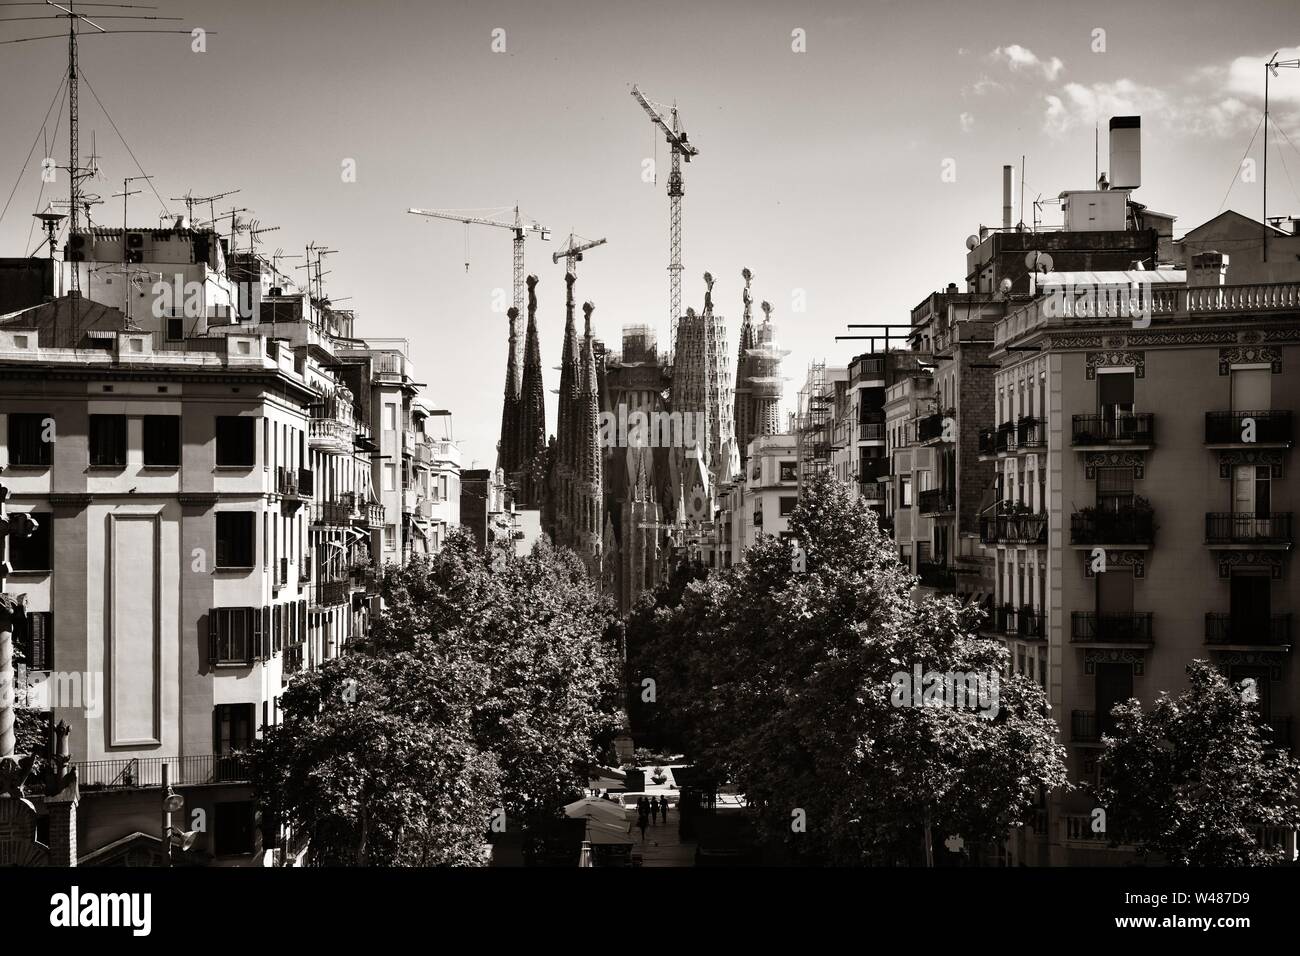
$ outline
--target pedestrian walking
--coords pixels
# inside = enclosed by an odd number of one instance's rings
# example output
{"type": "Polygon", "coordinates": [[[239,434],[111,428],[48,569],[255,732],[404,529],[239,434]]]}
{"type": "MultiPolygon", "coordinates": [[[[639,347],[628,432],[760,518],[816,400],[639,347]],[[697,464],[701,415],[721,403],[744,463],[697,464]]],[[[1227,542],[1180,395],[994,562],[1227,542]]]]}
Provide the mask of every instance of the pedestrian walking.
{"type": "Polygon", "coordinates": [[[660,795],[660,813],[663,821],[666,825],[669,808],[669,804],[665,796],[660,795]]]}
{"type": "Polygon", "coordinates": [[[638,826],[641,832],[641,837],[643,844],[645,840],[646,829],[648,824],[648,814],[641,814],[638,819],[638,826]]]}

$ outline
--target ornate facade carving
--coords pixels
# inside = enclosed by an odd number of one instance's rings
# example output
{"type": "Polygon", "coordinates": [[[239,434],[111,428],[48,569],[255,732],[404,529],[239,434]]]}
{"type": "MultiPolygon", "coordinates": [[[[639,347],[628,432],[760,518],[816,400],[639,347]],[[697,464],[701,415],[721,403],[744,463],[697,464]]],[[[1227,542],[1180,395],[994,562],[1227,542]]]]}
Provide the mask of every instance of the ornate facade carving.
{"type": "Polygon", "coordinates": [[[1126,663],[1132,665],[1134,676],[1143,676],[1145,664],[1145,654],[1143,650],[1137,649],[1085,649],[1084,654],[1084,669],[1086,675],[1095,675],[1095,668],[1097,663],[1126,663]]]}
{"type": "Polygon", "coordinates": [[[1287,552],[1261,549],[1256,550],[1249,549],[1223,552],[1217,555],[1218,576],[1222,579],[1230,579],[1233,569],[1269,569],[1271,579],[1279,580],[1283,578],[1287,552]]]}
{"type": "Polygon", "coordinates": [[[1117,451],[1105,451],[1087,452],[1084,459],[1086,480],[1096,480],[1096,467],[1133,467],[1135,479],[1144,479],[1145,453],[1141,451],[1119,450],[1117,451]]]}
{"type": "Polygon", "coordinates": [[[1285,658],[1285,653],[1278,651],[1252,651],[1220,650],[1215,652],[1217,656],[1217,660],[1225,674],[1229,671],[1232,666],[1267,666],[1270,671],[1270,680],[1278,681],[1282,680],[1282,669],[1285,658]]]}
{"type": "Polygon", "coordinates": [[[1234,347],[1219,349],[1219,375],[1224,376],[1229,374],[1231,366],[1235,364],[1256,364],[1269,363],[1274,374],[1280,374],[1282,370],[1281,350],[1267,346],[1251,345],[1239,345],[1234,347]]]}
{"type": "Polygon", "coordinates": [[[1130,367],[1135,370],[1135,377],[1140,379],[1145,377],[1145,352],[1120,349],[1114,349],[1106,351],[1086,353],[1086,378],[1090,380],[1094,379],[1098,368],[1123,368],[1130,367]]]}
{"type": "MultiPolygon", "coordinates": [[[[1148,552],[1140,550],[1128,550],[1105,548],[1106,567],[1110,568],[1127,567],[1132,568],[1134,579],[1143,579],[1145,575],[1145,562],[1148,552]]],[[[1095,577],[1089,551],[1080,551],[1084,559],[1085,576],[1089,578],[1095,577]]]]}
{"type": "Polygon", "coordinates": [[[1266,465],[1271,467],[1271,477],[1275,480],[1281,480],[1285,474],[1283,468],[1285,456],[1283,450],[1222,450],[1218,451],[1219,463],[1219,478],[1224,479],[1232,479],[1233,468],[1238,465],[1266,465]]]}

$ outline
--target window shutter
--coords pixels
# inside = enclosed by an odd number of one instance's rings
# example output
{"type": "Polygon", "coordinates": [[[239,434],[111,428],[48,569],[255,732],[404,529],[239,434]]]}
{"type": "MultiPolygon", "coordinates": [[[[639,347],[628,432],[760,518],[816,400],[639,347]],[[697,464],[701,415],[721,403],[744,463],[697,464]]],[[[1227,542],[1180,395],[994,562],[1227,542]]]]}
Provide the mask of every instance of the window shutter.
{"type": "Polygon", "coordinates": [[[219,659],[219,617],[220,613],[218,609],[210,609],[208,616],[208,655],[210,664],[215,664],[219,659]]]}
{"type": "Polygon", "coordinates": [[[40,671],[53,670],[52,659],[53,644],[52,623],[52,612],[36,612],[27,614],[28,628],[27,666],[29,670],[40,671]]]}
{"type": "Polygon", "coordinates": [[[212,716],[212,753],[215,755],[221,753],[221,715],[222,707],[219,705],[213,709],[212,716]]]}
{"type": "Polygon", "coordinates": [[[259,613],[256,608],[249,609],[252,619],[251,659],[256,659],[263,656],[263,647],[266,625],[268,621],[268,608],[264,606],[259,613]]]}

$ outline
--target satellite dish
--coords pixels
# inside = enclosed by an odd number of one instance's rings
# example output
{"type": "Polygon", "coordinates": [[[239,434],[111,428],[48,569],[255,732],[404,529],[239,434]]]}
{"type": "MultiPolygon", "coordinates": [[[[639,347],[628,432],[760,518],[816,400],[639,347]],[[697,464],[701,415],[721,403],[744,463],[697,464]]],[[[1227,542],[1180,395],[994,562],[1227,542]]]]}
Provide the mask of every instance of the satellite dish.
{"type": "Polygon", "coordinates": [[[1046,273],[1052,271],[1054,262],[1050,254],[1036,251],[1028,253],[1025,260],[1026,266],[1031,272],[1042,273],[1046,273]]]}
{"type": "Polygon", "coordinates": [[[979,243],[979,237],[973,234],[966,238],[966,248],[969,250],[973,250],[979,243]]]}
{"type": "Polygon", "coordinates": [[[1012,281],[1008,278],[1003,278],[999,284],[999,288],[1002,294],[1006,294],[1010,292],[1012,287],[1012,281]]]}

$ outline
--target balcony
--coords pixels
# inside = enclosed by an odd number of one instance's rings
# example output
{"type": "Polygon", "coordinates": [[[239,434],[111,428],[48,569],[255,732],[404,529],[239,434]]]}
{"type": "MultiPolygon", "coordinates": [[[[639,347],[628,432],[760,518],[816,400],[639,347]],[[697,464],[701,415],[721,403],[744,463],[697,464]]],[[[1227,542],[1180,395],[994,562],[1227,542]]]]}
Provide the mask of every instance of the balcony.
{"type": "Polygon", "coordinates": [[[383,528],[385,521],[385,506],[379,503],[372,502],[367,504],[366,509],[366,522],[367,526],[373,529],[383,528]]]}
{"type": "Polygon", "coordinates": [[[993,457],[996,453],[996,431],[991,428],[984,428],[979,430],[978,437],[978,455],[981,457],[993,457]]]}
{"type": "Polygon", "coordinates": [[[1111,545],[1135,547],[1150,547],[1154,542],[1155,529],[1154,514],[1148,507],[1142,508],[1130,507],[1115,511],[1087,508],[1071,515],[1071,545],[1087,547],[1111,545]]]}
{"type": "Polygon", "coordinates": [[[885,457],[877,457],[875,458],[859,458],[858,463],[858,481],[865,483],[874,483],[883,477],[887,477],[890,473],[890,459],[885,457]]]}
{"type": "Polygon", "coordinates": [[[1016,433],[1014,424],[1010,423],[1005,423],[997,427],[995,438],[995,452],[1000,454],[1010,452],[1014,450],[1016,433]]]}
{"type": "Polygon", "coordinates": [[[1289,647],[1291,643],[1291,614],[1255,615],[1250,614],[1238,615],[1211,612],[1205,615],[1205,643],[1212,646],[1229,647],[1264,647],[1268,648],[1289,647]]]}
{"type": "Polygon", "coordinates": [[[350,524],[354,511],[353,502],[349,498],[341,498],[334,501],[318,503],[315,509],[315,524],[339,527],[345,527],[350,524]]]}
{"type": "Polygon", "coordinates": [[[1016,612],[1015,629],[1015,636],[1023,640],[1044,640],[1046,636],[1046,621],[1044,613],[1029,606],[1023,606],[1016,612]]]}
{"type": "Polygon", "coordinates": [[[930,489],[920,492],[918,496],[918,509],[921,515],[935,515],[955,512],[955,506],[954,495],[951,489],[930,489]]]}
{"type": "Polygon", "coordinates": [[[1261,514],[1254,512],[1236,512],[1232,513],[1206,513],[1206,543],[1211,546],[1257,548],[1261,547],[1289,549],[1293,541],[1292,513],[1261,514]]]}
{"type": "Polygon", "coordinates": [[[859,425],[859,432],[856,439],[860,442],[880,443],[882,444],[886,441],[885,425],[880,423],[868,423],[859,425]]]}
{"type": "Polygon", "coordinates": [[[1223,411],[1206,413],[1205,432],[1205,445],[1219,447],[1282,447],[1289,448],[1292,444],[1292,412],[1269,410],[1265,411],[1223,411]]]}
{"type": "Polygon", "coordinates": [[[929,415],[918,420],[916,428],[917,442],[923,444],[942,440],[944,432],[944,416],[936,413],[929,415]]]}
{"type": "Polygon", "coordinates": [[[997,513],[980,518],[980,538],[983,544],[1010,544],[1041,545],[1047,542],[1048,517],[1045,513],[1017,512],[997,513]]]}
{"type": "Polygon", "coordinates": [[[1072,446],[1077,449],[1102,449],[1114,447],[1149,448],[1154,446],[1154,416],[1150,413],[1122,413],[1115,415],[1074,415],[1072,421],[1072,446]]]}
{"type": "Polygon", "coordinates": [[[1016,444],[1018,449],[1037,449],[1046,447],[1046,424],[1039,418],[1026,416],[1019,419],[1016,424],[1017,435],[1016,444]]]}
{"type": "Polygon", "coordinates": [[[311,606],[318,609],[328,608],[347,603],[350,583],[348,579],[344,578],[339,580],[327,581],[317,584],[313,590],[310,602],[311,606]]]}
{"type": "Polygon", "coordinates": [[[353,423],[334,418],[314,417],[309,422],[308,440],[311,448],[325,452],[342,455],[351,455],[354,447],[354,428],[353,423]]]}
{"type": "Polygon", "coordinates": [[[955,589],[955,574],[952,568],[938,562],[918,562],[918,575],[922,586],[941,590],[950,591],[955,589]]]}
{"type": "Polygon", "coordinates": [[[231,754],[169,757],[153,757],[74,762],[81,791],[162,788],[162,766],[168,766],[169,784],[174,787],[240,783],[249,782],[248,762],[243,755],[231,754]]]}
{"type": "Polygon", "coordinates": [[[1109,613],[1073,612],[1071,616],[1071,643],[1125,647],[1153,644],[1152,624],[1153,614],[1149,612],[1109,613]]]}

